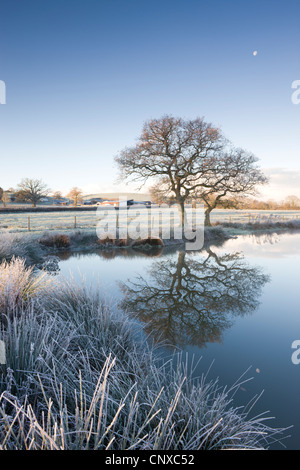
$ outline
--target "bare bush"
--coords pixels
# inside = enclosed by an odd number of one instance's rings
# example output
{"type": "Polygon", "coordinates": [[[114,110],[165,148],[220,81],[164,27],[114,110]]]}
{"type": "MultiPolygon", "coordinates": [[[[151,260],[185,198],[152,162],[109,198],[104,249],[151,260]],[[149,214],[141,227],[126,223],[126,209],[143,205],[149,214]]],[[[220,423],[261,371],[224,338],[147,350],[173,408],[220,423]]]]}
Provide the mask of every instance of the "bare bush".
{"type": "Polygon", "coordinates": [[[70,245],[70,239],[68,235],[64,234],[52,234],[54,235],[47,234],[49,235],[45,235],[38,241],[43,245],[48,247],[63,248],[68,248],[70,245]]]}

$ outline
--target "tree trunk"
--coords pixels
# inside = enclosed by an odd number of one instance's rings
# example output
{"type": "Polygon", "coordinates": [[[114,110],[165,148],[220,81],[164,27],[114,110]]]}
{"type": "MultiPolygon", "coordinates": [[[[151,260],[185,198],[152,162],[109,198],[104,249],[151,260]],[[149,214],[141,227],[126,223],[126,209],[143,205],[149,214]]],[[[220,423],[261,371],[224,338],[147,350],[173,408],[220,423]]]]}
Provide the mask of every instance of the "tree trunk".
{"type": "Polygon", "coordinates": [[[204,224],[205,226],[209,226],[209,227],[211,226],[210,215],[210,214],[212,210],[211,208],[207,208],[205,211],[205,219],[204,224]]]}
{"type": "Polygon", "coordinates": [[[185,219],[185,207],[184,200],[179,200],[178,203],[179,206],[178,206],[180,218],[180,220],[182,227],[182,231],[184,231],[185,219]]]}

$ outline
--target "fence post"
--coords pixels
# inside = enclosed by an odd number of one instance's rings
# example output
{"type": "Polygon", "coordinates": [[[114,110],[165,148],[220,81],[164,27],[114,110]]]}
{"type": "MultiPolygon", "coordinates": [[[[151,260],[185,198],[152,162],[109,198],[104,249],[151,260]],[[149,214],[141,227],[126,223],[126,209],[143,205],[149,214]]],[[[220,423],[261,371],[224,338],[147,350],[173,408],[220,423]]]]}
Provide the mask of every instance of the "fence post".
{"type": "Polygon", "coordinates": [[[77,220],[75,215],[74,220],[74,227],[76,230],[77,226],[77,220]]]}
{"type": "Polygon", "coordinates": [[[30,220],[30,216],[28,216],[28,231],[31,231],[30,220]]]}

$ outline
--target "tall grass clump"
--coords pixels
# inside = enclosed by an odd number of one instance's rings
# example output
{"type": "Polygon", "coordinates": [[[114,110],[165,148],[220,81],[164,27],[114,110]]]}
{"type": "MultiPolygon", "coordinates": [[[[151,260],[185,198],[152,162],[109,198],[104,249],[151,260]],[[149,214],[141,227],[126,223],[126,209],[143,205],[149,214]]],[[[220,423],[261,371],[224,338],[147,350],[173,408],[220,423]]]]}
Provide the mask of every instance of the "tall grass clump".
{"type": "Polygon", "coordinates": [[[26,306],[31,300],[40,300],[44,295],[49,295],[53,286],[53,281],[45,272],[41,271],[37,273],[34,272],[34,267],[26,267],[24,259],[18,258],[12,258],[11,262],[3,261],[0,265],[0,312],[1,316],[11,315],[26,306]]]}
{"type": "MultiPolygon", "coordinates": [[[[67,450],[102,449],[194,450],[198,449],[265,448],[278,438],[280,431],[267,426],[267,416],[251,417],[252,404],[244,409],[235,407],[232,400],[240,384],[224,389],[215,381],[210,382],[204,377],[193,380],[190,372],[180,356],[172,357],[167,363],[162,361],[155,350],[143,339],[138,327],[126,315],[115,311],[107,306],[96,293],[82,286],[77,288],[71,283],[62,282],[47,296],[43,289],[35,290],[35,295],[28,298],[17,315],[6,316],[6,322],[1,324],[0,336],[6,347],[6,365],[2,367],[0,375],[0,449],[63,449],[67,450]]],[[[27,268],[15,260],[10,264],[6,263],[0,266],[4,273],[2,283],[5,290],[5,280],[10,285],[9,268],[13,273],[17,266],[25,272],[27,268]]]]}
{"type": "Polygon", "coordinates": [[[28,264],[35,263],[41,260],[44,253],[43,247],[38,243],[38,236],[33,234],[22,234],[6,232],[7,233],[1,233],[0,238],[0,263],[3,259],[8,261],[15,257],[19,257],[25,259],[28,264]]]}

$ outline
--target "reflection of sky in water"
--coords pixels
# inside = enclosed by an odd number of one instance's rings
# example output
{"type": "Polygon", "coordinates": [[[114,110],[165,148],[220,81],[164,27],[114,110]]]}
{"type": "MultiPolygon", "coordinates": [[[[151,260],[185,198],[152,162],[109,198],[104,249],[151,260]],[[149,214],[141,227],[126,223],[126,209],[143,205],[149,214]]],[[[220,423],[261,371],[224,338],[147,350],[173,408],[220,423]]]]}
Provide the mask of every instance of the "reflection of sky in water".
{"type": "Polygon", "coordinates": [[[299,232],[295,232],[291,233],[287,233],[279,235],[277,234],[263,234],[259,236],[251,235],[238,237],[237,239],[229,239],[221,248],[217,248],[216,251],[241,251],[248,257],[260,258],[264,257],[271,258],[275,257],[276,259],[279,257],[287,258],[300,255],[300,237],[299,232]]]}
{"type": "MultiPolygon", "coordinates": [[[[229,240],[221,247],[212,247],[214,252],[219,256],[225,253],[243,252],[249,266],[259,266],[264,274],[270,275],[271,280],[263,286],[258,308],[251,314],[244,316],[235,316],[230,328],[223,330],[221,342],[210,342],[202,349],[197,346],[187,346],[183,349],[196,359],[203,357],[195,373],[200,374],[214,362],[210,374],[211,379],[219,375],[221,384],[232,384],[248,367],[252,366],[250,374],[255,379],[243,385],[242,389],[236,396],[237,403],[245,403],[255,394],[265,390],[264,394],[256,407],[256,412],[268,410],[277,418],[271,425],[286,426],[295,425],[291,432],[292,438],[286,441],[286,446],[300,449],[300,366],[293,365],[291,361],[291,343],[300,336],[299,285],[300,263],[300,233],[269,236],[265,235],[258,238],[251,236],[244,236],[233,240],[229,240]]],[[[79,271],[85,276],[87,283],[99,281],[101,291],[108,298],[122,298],[117,282],[135,278],[139,275],[149,280],[149,271],[154,264],[163,260],[167,262],[177,260],[177,252],[159,258],[141,257],[130,258],[118,256],[111,260],[106,260],[97,255],[85,255],[78,257],[72,257],[60,264],[62,274],[68,276],[70,270],[76,279],[80,280],[79,271]]],[[[189,255],[188,258],[203,260],[203,254],[189,255]]]]}

